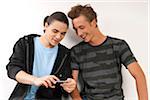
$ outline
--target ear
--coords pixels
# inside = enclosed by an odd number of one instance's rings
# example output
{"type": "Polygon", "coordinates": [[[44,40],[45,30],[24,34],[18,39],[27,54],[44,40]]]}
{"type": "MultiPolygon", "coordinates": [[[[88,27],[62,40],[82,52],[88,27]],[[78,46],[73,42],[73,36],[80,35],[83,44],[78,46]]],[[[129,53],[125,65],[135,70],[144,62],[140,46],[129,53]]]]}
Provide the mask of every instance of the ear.
{"type": "Polygon", "coordinates": [[[47,22],[44,24],[44,30],[49,26],[47,22]]]}
{"type": "Polygon", "coordinates": [[[97,24],[96,19],[94,19],[91,21],[91,25],[95,27],[97,27],[97,24]]]}

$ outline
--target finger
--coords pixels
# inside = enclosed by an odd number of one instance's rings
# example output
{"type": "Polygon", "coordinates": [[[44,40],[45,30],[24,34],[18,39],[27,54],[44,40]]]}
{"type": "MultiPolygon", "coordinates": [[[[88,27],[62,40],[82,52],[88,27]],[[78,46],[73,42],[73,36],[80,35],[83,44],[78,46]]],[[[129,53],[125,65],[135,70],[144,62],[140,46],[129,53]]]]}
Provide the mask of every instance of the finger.
{"type": "Polygon", "coordinates": [[[60,84],[60,86],[61,86],[65,89],[69,90],[73,90],[75,87],[76,86],[72,86],[60,84]]]}
{"type": "Polygon", "coordinates": [[[42,83],[47,89],[48,87],[48,83],[44,81],[42,83]]]}
{"type": "Polygon", "coordinates": [[[52,85],[51,88],[55,88],[55,85],[52,85]]]}
{"type": "Polygon", "coordinates": [[[71,83],[73,80],[74,79],[68,78],[67,79],[65,82],[67,83],[71,83]]]}
{"type": "Polygon", "coordinates": [[[68,87],[63,87],[63,89],[69,93],[73,90],[74,89],[72,89],[68,87]]]}
{"type": "Polygon", "coordinates": [[[54,75],[51,75],[51,77],[57,81],[59,81],[59,78],[54,75]]]}
{"type": "Polygon", "coordinates": [[[64,85],[69,86],[75,85],[76,83],[73,79],[69,78],[64,82],[63,86],[64,85]]]}
{"type": "Polygon", "coordinates": [[[72,86],[72,83],[71,82],[65,82],[60,85],[64,87],[68,87],[72,86]]]}
{"type": "Polygon", "coordinates": [[[52,85],[51,81],[47,79],[46,81],[49,87],[53,86],[52,85]]]}
{"type": "Polygon", "coordinates": [[[46,82],[48,85],[48,87],[52,88],[56,88],[55,87],[49,80],[46,80],[46,82]]]}
{"type": "Polygon", "coordinates": [[[56,84],[56,80],[52,77],[48,79],[54,84],[56,84]]]}

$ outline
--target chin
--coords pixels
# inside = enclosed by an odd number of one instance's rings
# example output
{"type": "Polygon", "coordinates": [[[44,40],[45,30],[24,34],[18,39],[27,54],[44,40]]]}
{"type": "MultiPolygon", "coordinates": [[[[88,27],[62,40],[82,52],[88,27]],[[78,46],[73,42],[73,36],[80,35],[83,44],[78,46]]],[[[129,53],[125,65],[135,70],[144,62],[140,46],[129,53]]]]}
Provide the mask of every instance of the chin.
{"type": "Polygon", "coordinates": [[[85,39],[84,38],[84,42],[89,42],[89,40],[85,39]]]}
{"type": "Polygon", "coordinates": [[[55,46],[59,44],[60,43],[54,43],[51,45],[55,46]]]}
{"type": "Polygon", "coordinates": [[[54,46],[59,44],[59,42],[53,41],[50,43],[54,46]]]}
{"type": "Polygon", "coordinates": [[[87,42],[88,44],[89,41],[84,40],[84,42],[87,42]]]}

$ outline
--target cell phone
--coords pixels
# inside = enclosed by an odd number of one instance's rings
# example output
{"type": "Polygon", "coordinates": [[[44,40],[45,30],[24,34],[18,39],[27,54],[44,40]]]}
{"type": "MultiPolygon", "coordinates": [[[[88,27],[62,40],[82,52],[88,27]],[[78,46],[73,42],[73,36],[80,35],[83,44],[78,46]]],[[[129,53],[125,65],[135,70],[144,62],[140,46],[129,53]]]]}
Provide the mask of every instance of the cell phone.
{"type": "Polygon", "coordinates": [[[56,81],[56,83],[61,84],[65,82],[65,80],[58,80],[60,81],[56,81]]]}

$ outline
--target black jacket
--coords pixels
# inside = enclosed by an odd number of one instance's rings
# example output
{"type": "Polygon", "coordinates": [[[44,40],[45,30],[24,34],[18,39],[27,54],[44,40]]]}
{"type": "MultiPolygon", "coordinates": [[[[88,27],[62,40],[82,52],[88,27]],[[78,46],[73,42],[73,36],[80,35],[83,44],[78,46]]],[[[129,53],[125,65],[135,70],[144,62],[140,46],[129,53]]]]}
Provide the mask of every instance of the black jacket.
{"type": "MultiPolygon", "coordinates": [[[[33,65],[34,55],[34,43],[33,38],[38,36],[40,35],[33,34],[32,35],[24,36],[24,37],[19,39],[14,46],[13,51],[13,53],[9,60],[10,60],[6,67],[8,76],[9,77],[12,79],[16,80],[15,77],[18,72],[22,70],[30,74],[32,74],[33,65]]],[[[56,75],[59,79],[64,80],[68,78],[73,77],[71,75],[70,60],[70,51],[65,47],[60,44],[58,44],[58,52],[51,75],[56,75]]],[[[57,85],[55,89],[47,88],[46,88],[42,86],[37,90],[36,97],[38,100],[41,99],[47,99],[58,100],[60,99],[62,94],[67,94],[63,89],[63,88],[58,85],[57,85]]],[[[32,85],[20,84],[22,83],[17,83],[17,84],[9,99],[9,100],[13,100],[17,99],[18,100],[22,100],[26,95],[27,91],[31,86],[32,85]]]]}

